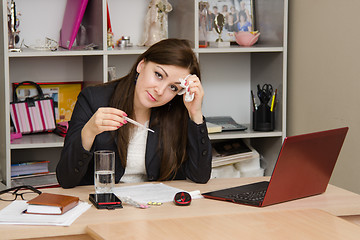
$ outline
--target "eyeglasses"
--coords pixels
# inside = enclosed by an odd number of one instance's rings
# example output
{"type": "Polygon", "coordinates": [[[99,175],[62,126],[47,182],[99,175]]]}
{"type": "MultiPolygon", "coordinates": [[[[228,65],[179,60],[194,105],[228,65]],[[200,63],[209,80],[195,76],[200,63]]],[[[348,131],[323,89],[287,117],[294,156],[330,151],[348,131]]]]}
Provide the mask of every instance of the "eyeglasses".
{"type": "Polygon", "coordinates": [[[11,188],[1,191],[0,192],[0,200],[5,201],[13,201],[15,200],[20,196],[22,200],[30,200],[36,197],[42,193],[42,192],[35,188],[31,186],[27,185],[22,185],[24,186],[20,186],[12,188],[11,188]]]}

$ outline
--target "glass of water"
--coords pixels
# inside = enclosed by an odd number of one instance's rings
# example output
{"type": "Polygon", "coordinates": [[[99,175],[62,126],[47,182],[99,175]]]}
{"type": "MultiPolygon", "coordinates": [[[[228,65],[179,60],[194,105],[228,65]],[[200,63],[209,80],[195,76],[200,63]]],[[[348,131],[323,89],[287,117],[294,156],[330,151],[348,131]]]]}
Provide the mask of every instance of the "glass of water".
{"type": "Polygon", "coordinates": [[[99,150],[94,153],[95,173],[95,192],[98,193],[111,193],[115,183],[115,178],[114,174],[115,170],[115,154],[113,151],[105,150],[99,150]]]}

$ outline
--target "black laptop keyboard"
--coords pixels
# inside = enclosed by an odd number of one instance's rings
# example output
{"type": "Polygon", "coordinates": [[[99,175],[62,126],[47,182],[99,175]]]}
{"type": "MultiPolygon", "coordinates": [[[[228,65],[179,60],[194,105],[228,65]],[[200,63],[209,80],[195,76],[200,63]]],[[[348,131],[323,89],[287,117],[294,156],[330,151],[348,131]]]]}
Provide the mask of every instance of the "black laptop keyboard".
{"type": "Polygon", "coordinates": [[[228,195],[228,198],[230,198],[234,200],[235,201],[243,201],[258,202],[263,200],[265,196],[266,190],[266,189],[259,191],[255,191],[247,192],[236,194],[232,194],[228,195]]]}

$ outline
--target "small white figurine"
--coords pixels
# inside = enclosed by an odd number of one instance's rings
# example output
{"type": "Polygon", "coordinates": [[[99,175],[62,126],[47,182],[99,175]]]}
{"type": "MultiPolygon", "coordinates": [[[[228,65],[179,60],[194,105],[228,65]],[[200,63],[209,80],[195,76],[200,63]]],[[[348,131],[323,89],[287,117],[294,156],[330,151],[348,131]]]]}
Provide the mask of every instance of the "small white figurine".
{"type": "Polygon", "coordinates": [[[145,18],[145,26],[143,40],[141,45],[150,46],[159,41],[168,38],[168,20],[167,13],[172,11],[172,7],[170,3],[166,0],[150,0],[148,8],[149,8],[145,18]]]}

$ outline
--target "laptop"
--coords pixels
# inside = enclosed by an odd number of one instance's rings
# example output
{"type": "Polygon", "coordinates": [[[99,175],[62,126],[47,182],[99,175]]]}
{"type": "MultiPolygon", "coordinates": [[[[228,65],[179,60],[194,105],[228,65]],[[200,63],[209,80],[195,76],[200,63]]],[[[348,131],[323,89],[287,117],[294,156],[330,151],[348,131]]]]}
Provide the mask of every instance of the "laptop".
{"type": "Polygon", "coordinates": [[[270,181],[263,181],[245,185],[209,192],[202,194],[205,198],[228,201],[241,204],[262,207],[315,195],[325,192],[347,133],[349,128],[347,127],[289,137],[285,138],[272,174],[270,181]]]}

